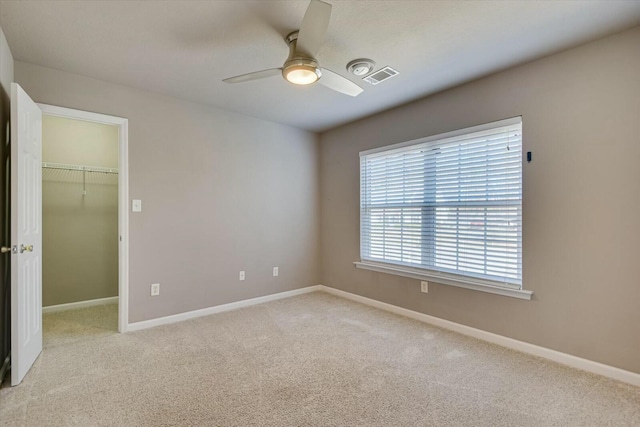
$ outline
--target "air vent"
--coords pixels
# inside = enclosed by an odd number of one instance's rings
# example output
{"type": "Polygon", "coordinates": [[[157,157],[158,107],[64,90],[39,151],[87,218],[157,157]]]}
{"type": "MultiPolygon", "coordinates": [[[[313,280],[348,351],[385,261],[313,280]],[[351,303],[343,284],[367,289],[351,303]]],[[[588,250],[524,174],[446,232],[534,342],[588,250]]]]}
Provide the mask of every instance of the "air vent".
{"type": "Polygon", "coordinates": [[[373,85],[376,85],[386,80],[399,74],[397,70],[387,66],[367,76],[363,80],[373,85]]]}

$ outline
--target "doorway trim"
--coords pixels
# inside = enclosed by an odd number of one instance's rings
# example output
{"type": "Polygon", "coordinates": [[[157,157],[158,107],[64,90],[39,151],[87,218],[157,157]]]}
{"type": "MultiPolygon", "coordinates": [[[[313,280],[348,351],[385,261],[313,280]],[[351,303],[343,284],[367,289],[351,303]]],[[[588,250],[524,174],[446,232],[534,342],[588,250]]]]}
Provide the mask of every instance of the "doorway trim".
{"type": "Polygon", "coordinates": [[[118,169],[118,208],[119,252],[118,321],[118,332],[122,333],[127,332],[128,325],[129,287],[129,207],[128,150],[128,119],[124,118],[45,104],[37,103],[44,115],[59,117],[117,126],[119,138],[118,169]]]}

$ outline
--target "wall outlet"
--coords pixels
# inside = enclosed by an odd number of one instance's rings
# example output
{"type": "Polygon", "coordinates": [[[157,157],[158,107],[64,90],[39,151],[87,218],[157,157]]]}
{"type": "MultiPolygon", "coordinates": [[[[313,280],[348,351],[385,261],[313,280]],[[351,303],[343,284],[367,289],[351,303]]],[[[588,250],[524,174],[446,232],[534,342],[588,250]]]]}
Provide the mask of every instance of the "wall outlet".
{"type": "Polygon", "coordinates": [[[273,267],[273,276],[275,277],[279,275],[279,268],[277,267],[273,267]]]}
{"type": "Polygon", "coordinates": [[[428,284],[430,284],[426,281],[421,281],[421,292],[426,293],[428,293],[428,284]]]}
{"type": "Polygon", "coordinates": [[[240,281],[244,281],[245,279],[245,271],[240,271],[239,274],[239,279],[240,281]]]}
{"type": "Polygon", "coordinates": [[[159,283],[155,283],[151,285],[151,296],[155,296],[159,295],[160,291],[160,285],[159,283]]]}

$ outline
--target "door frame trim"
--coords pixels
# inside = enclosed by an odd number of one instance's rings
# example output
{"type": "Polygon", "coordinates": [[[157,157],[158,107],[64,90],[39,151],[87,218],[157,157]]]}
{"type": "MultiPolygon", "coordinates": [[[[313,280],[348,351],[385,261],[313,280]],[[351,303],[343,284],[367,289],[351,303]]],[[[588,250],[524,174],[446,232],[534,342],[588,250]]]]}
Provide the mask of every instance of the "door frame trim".
{"type": "Polygon", "coordinates": [[[129,193],[128,140],[128,119],[120,117],[56,106],[47,104],[37,103],[43,114],[46,115],[117,126],[119,138],[118,181],[118,205],[119,243],[119,256],[118,317],[118,331],[122,333],[127,332],[129,308],[129,193]]]}

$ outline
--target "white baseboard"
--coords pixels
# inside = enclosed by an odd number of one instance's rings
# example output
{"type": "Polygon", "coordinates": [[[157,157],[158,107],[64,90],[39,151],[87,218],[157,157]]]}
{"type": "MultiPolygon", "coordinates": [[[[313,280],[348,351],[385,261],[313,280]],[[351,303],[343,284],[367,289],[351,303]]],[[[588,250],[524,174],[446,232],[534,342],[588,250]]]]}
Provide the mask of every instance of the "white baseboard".
{"type": "Polygon", "coordinates": [[[114,296],[116,297],[111,297],[70,303],[48,306],[42,308],[42,313],[45,314],[50,313],[70,310],[89,307],[108,304],[117,303],[119,298],[118,296],[114,296]]]}
{"type": "Polygon", "coordinates": [[[144,321],[136,322],[128,324],[127,331],[135,331],[178,322],[186,320],[209,315],[224,312],[255,305],[321,290],[321,285],[317,285],[264,296],[201,309],[178,314],[144,321]]]}
{"type": "Polygon", "coordinates": [[[326,286],[318,285],[321,291],[340,297],[430,324],[505,347],[511,349],[543,358],[571,367],[600,375],[640,387],[640,374],[607,365],[525,342],[492,333],[443,319],[389,304],[326,286]]]}

